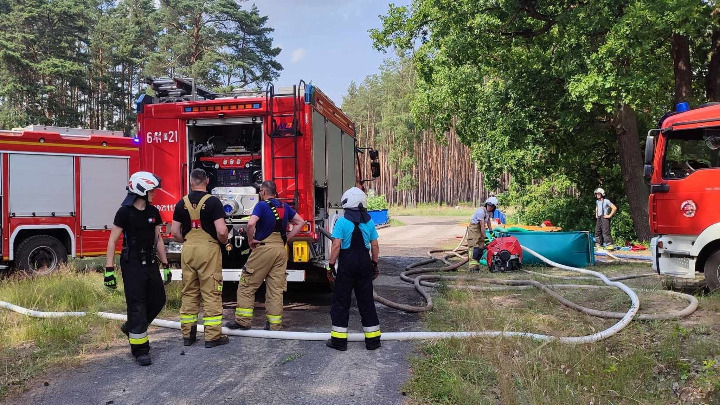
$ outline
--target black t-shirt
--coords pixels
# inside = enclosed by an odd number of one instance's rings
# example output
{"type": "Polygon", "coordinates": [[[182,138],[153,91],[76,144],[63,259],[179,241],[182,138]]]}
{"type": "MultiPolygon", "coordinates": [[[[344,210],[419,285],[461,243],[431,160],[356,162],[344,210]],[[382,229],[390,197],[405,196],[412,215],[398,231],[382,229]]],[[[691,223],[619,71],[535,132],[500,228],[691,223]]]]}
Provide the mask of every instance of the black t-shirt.
{"type": "Polygon", "coordinates": [[[159,226],[162,222],[159,211],[155,206],[148,204],[144,210],[139,210],[133,205],[125,206],[121,206],[117,212],[113,224],[123,229],[123,246],[127,246],[130,241],[134,239],[135,247],[142,249],[152,249],[155,243],[155,236],[156,226],[159,226]]]}
{"type": "MultiPolygon", "coordinates": [[[[221,201],[216,196],[210,196],[200,210],[200,217],[202,229],[207,233],[217,240],[217,233],[215,228],[214,221],[221,218],[225,218],[225,212],[221,201]]],[[[173,216],[173,220],[180,223],[183,237],[191,230],[191,221],[188,209],[186,209],[184,199],[180,199],[180,201],[176,204],[173,216]]],[[[201,191],[191,191],[188,196],[191,204],[196,205],[206,193],[201,191]]]]}

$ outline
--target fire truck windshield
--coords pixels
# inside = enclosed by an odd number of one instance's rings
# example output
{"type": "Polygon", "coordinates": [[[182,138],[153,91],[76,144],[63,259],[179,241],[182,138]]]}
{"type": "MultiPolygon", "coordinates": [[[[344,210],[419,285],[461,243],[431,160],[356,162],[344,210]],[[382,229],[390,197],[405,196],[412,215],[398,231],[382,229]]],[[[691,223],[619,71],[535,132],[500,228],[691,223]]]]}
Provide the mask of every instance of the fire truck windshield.
{"type": "Polygon", "coordinates": [[[717,143],[716,135],[709,135],[699,131],[687,132],[676,135],[670,134],[667,139],[663,172],[663,178],[668,179],[681,179],[686,177],[698,170],[714,168],[720,167],[720,149],[711,147],[717,143]]]}

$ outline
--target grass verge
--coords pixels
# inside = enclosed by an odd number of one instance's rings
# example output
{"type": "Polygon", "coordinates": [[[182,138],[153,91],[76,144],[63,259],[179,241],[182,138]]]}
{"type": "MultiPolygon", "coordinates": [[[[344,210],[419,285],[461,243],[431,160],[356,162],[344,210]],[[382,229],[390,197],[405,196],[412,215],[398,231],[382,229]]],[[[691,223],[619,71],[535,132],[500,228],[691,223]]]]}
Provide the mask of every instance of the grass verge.
{"type": "MultiPolygon", "coordinates": [[[[511,338],[481,338],[465,340],[444,340],[421,344],[420,355],[411,360],[412,377],[405,388],[415,404],[676,404],[720,403],[720,294],[699,297],[700,306],[697,312],[686,319],[675,321],[635,321],[617,335],[595,344],[567,345],[511,338]]],[[[436,300],[436,307],[424,320],[428,330],[500,330],[529,331],[561,336],[576,336],[590,334],[604,329],[617,322],[586,316],[562,306],[543,293],[533,290],[505,292],[470,292],[443,288],[436,300]]],[[[626,281],[629,286],[650,289],[639,293],[642,313],[650,313],[682,309],[686,303],[658,293],[662,282],[658,277],[626,281]]],[[[630,299],[618,290],[578,290],[561,290],[566,297],[587,307],[625,312],[630,299]]],[[[604,265],[598,270],[615,275],[641,271],[628,265],[604,265]]],[[[483,275],[478,277],[531,278],[528,274],[516,273],[511,275],[483,275]]]]}
{"type": "MultiPolygon", "coordinates": [[[[119,322],[100,318],[91,314],[100,311],[125,313],[126,309],[122,281],[118,279],[118,290],[111,290],[104,287],[102,273],[75,270],[77,264],[71,262],[68,266],[50,275],[42,277],[25,277],[14,275],[0,281],[0,300],[31,309],[43,311],[84,311],[90,314],[84,317],[34,318],[0,308],[0,360],[3,367],[0,371],[0,401],[9,394],[23,389],[27,381],[54,366],[79,363],[89,351],[110,349],[111,344],[125,342],[126,338],[119,330],[119,322]]],[[[159,317],[172,319],[178,316],[180,304],[180,283],[171,283],[167,289],[167,305],[159,317]]]]}

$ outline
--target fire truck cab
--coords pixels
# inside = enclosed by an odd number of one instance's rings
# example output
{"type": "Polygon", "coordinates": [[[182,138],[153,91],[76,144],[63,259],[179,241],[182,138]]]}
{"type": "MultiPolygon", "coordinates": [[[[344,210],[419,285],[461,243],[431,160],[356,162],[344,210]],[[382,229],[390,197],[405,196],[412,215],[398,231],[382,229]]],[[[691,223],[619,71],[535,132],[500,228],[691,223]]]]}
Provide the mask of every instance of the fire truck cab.
{"type": "MultiPolygon", "coordinates": [[[[210,177],[208,191],[219,198],[224,206],[229,233],[229,243],[223,249],[223,277],[225,281],[237,281],[250,252],[246,232],[247,221],[259,199],[259,185],[266,180],[273,180],[277,185],[280,200],[292,206],[306,222],[299,234],[288,242],[288,281],[327,283],[325,268],[330,246],[320,232],[331,231],[335,219],[343,212],[340,199],[343,192],[361,180],[359,154],[364,150],[356,146],[354,123],[317,88],[301,81],[298,85],[276,91],[272,84],[264,91],[238,91],[227,94],[217,94],[195,85],[191,79],[149,79],[154,95],[143,94],[137,101],[138,127],[137,139],[140,144],[141,168],[162,177],[162,188],[156,192],[154,204],[160,209],[166,232],[169,231],[175,205],[190,190],[189,173],[195,168],[203,168],[210,177]]],[[[174,280],[182,277],[179,267],[181,244],[171,241],[168,234],[168,259],[178,267],[173,273],[174,280]]],[[[375,174],[379,174],[379,164],[373,160],[371,167],[375,174]]]]}
{"type": "Polygon", "coordinates": [[[137,169],[139,148],[131,139],[118,132],[32,125],[21,129],[0,131],[0,216],[2,268],[12,264],[15,268],[41,274],[55,270],[70,257],[102,256],[106,254],[107,243],[115,212],[124,198],[129,173],[137,169]]]}
{"type": "Polygon", "coordinates": [[[649,215],[651,232],[658,235],[651,240],[653,268],[662,274],[685,278],[694,278],[696,272],[703,272],[708,286],[711,290],[720,289],[720,103],[710,103],[689,111],[686,103],[680,103],[677,111],[666,114],[660,121],[660,128],[649,131],[645,153],[645,176],[650,182],[649,215]]]}

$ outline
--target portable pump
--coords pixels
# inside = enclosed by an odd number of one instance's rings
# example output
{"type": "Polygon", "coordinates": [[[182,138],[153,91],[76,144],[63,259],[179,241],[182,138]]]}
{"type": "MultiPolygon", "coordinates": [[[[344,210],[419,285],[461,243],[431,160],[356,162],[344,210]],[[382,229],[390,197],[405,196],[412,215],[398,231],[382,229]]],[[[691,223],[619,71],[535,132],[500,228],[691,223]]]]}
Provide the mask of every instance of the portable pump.
{"type": "Polygon", "coordinates": [[[519,240],[512,236],[501,236],[493,239],[487,246],[487,262],[490,272],[506,272],[520,269],[522,265],[522,249],[519,240]]]}

